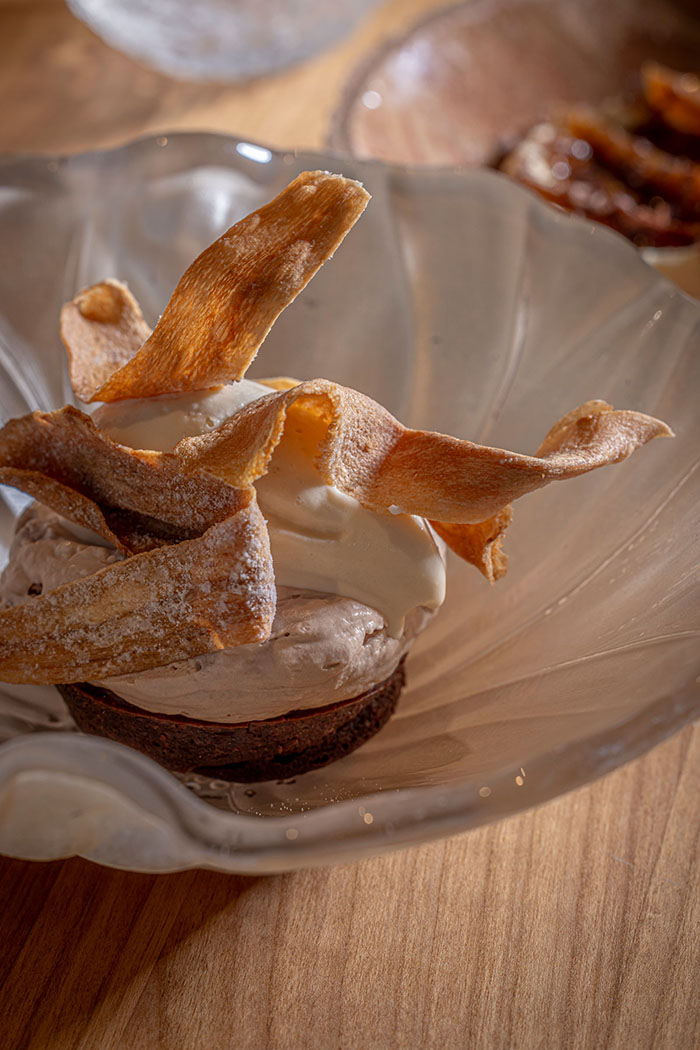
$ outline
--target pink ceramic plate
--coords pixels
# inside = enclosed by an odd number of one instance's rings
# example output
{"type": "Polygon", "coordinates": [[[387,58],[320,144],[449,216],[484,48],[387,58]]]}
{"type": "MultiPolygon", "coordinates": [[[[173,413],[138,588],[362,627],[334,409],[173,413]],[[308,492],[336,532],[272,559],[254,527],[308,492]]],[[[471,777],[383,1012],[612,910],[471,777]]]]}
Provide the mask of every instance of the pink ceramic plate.
{"type": "Polygon", "coordinates": [[[404,164],[473,165],[489,163],[504,141],[524,130],[557,102],[578,101],[599,102],[607,96],[623,93],[633,85],[641,62],[651,57],[681,70],[696,70],[700,62],[700,9],[695,0],[489,0],[472,0],[431,17],[399,40],[390,42],[353,75],[331,129],[330,145],[363,157],[404,164]]]}

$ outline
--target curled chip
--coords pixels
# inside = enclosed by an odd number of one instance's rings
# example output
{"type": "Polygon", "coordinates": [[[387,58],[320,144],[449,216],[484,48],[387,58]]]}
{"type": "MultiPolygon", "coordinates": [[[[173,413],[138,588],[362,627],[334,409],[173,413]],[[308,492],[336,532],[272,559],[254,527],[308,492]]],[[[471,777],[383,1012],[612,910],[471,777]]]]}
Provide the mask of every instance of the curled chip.
{"type": "Polygon", "coordinates": [[[663,422],[637,412],[614,410],[603,401],[589,401],[564,417],[550,430],[537,457],[476,444],[438,433],[406,428],[378,403],[358,392],[319,378],[255,400],[209,434],[182,440],[174,450],[188,472],[205,470],[238,487],[248,486],[264,473],[289,417],[307,416],[307,425],[321,424],[318,465],[324,479],[374,511],[399,506],[403,512],[443,523],[481,523],[497,514],[512,501],[553,481],[569,479],[601,466],[620,461],[649,440],[672,433],[663,422]]]}
{"type": "Polygon", "coordinates": [[[513,516],[512,506],[508,505],[491,518],[483,522],[468,524],[453,524],[431,521],[432,526],[445,543],[462,559],[472,564],[492,583],[503,577],[507,571],[508,557],[502,549],[503,538],[513,516]]]}
{"type": "Polygon", "coordinates": [[[116,371],[128,362],[138,351],[151,334],[151,328],[145,321],[137,302],[123,283],[110,279],[87,288],[61,309],[60,332],[69,357],[71,385],[77,397],[84,402],[92,401],[96,390],[116,371]]]}
{"type": "Polygon", "coordinates": [[[222,648],[261,641],[268,637],[275,610],[274,576],[266,527],[251,489],[247,505],[197,538],[136,555],[0,613],[0,681],[22,683],[70,683],[144,669],[222,648]]]}
{"type": "Polygon", "coordinates": [[[91,418],[71,405],[51,413],[36,412],[10,421],[0,432],[0,481],[20,488],[64,516],[100,534],[125,552],[135,552],[180,539],[195,537],[247,504],[248,496],[228,484],[203,474],[186,478],[175,456],[159,453],[137,452],[115,443],[98,430],[91,418]]]}
{"type": "MultiPolygon", "coordinates": [[[[278,315],[288,306],[342,241],[367,204],[370,197],[358,182],[324,172],[303,172],[271,202],[234,225],[196,259],[181,278],[156,327],[135,356],[94,388],[89,400],[111,401],[203,389],[242,378],[278,315]]],[[[93,337],[85,326],[63,331],[70,353],[83,361],[86,345],[93,337]]],[[[94,320],[93,329],[102,332],[103,320],[94,320]]],[[[87,390],[91,384],[83,380],[80,389],[87,390]]]]}

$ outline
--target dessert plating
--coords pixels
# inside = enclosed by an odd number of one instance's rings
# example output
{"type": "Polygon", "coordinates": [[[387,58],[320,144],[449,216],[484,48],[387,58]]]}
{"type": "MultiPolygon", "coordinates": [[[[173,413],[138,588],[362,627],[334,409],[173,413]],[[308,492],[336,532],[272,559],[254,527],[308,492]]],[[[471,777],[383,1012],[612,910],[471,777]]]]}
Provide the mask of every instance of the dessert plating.
{"type": "MultiPolygon", "coordinates": [[[[0,614],[0,679],[59,684],[80,726],[135,745],[172,768],[217,769],[219,775],[248,780],[303,770],[339,757],[371,735],[391,713],[401,687],[405,632],[420,629],[443,598],[444,572],[434,534],[493,581],[506,571],[501,539],[511,517],[510,502],[529,491],[624,458],[651,438],[670,433],[665,424],[636,412],[614,411],[602,401],[587,402],[554,425],[536,456],[526,456],[405,427],[367,396],[325,380],[271,380],[239,401],[244,375],[273,321],[335,249],[368,202],[364,189],[350,180],[320,172],[299,175],[273,202],[226,231],[185,273],[152,334],[126,287],[108,280],[82,292],[64,309],[61,325],[77,397],[105,405],[92,417],[72,407],[10,421],[0,433],[0,481],[20,487],[53,511],[48,528],[74,530],[66,542],[109,550],[109,562],[66,581],[29,579],[25,594],[7,582],[23,561],[21,533],[32,525],[25,518],[3,586],[7,607],[0,614]],[[285,604],[314,601],[331,609],[346,601],[369,611],[364,640],[382,635],[395,644],[388,664],[378,657],[363,680],[345,674],[343,689],[320,687],[300,704],[288,671],[282,668],[282,706],[271,715],[262,671],[257,708],[253,693],[239,704],[236,689],[244,677],[235,658],[272,652],[285,604]],[[189,667],[232,657],[230,689],[202,711],[160,709],[141,692],[135,702],[121,690],[152,677],[166,683],[189,667]],[[136,437],[145,414],[161,420],[187,417],[169,438],[136,437]],[[337,535],[310,535],[309,517],[320,521],[325,506],[337,535]],[[401,574],[374,572],[400,553],[405,533],[408,553],[401,574]],[[303,558],[305,548],[326,549],[335,542],[334,559],[303,558]],[[231,397],[235,403],[211,412],[212,401],[231,397]]],[[[304,665],[308,652],[301,641],[285,648],[304,665]]],[[[300,638],[314,617],[297,615],[300,638]]]]}

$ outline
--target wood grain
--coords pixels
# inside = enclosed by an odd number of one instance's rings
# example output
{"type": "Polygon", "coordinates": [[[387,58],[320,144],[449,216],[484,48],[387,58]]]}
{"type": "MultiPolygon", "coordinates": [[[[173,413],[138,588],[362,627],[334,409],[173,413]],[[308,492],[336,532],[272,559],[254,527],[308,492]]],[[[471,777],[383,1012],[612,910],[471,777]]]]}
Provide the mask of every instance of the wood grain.
{"type": "MultiPolygon", "coordinates": [[[[458,838],[351,866],[254,880],[200,871],[155,877],[104,870],[78,859],[47,865],[0,859],[0,1047],[4,1050],[234,1050],[384,1050],[407,1047],[497,1050],[692,1050],[700,1045],[700,1007],[697,988],[700,963],[700,728],[689,727],[655,751],[593,785],[518,817],[458,838]]],[[[182,86],[111,52],[71,16],[59,0],[0,0],[0,150],[66,151],[117,142],[147,131],[181,127],[222,129],[281,146],[319,146],[345,77],[357,60],[384,37],[400,31],[443,0],[392,0],[340,46],[295,70],[242,87],[182,86]]]]}
{"type": "Polygon", "coordinates": [[[289,71],[240,85],[183,84],[148,69],[107,47],[88,29],[74,19],[62,0],[0,0],[0,97],[4,114],[0,126],[0,151],[27,152],[67,152],[116,144],[145,133],[183,129],[209,130],[233,133],[275,146],[300,148],[319,146],[324,140],[327,125],[349,70],[380,41],[405,29],[424,13],[442,5],[445,0],[394,0],[362,22],[354,33],[332,49],[289,71]]]}
{"type": "Polygon", "coordinates": [[[0,1015],[6,1019],[5,1047],[120,1050],[222,1047],[256,1050],[392,1047],[590,1050],[678,1050],[700,1046],[697,976],[700,965],[700,833],[697,806],[700,730],[689,727],[647,756],[583,790],[518,817],[448,841],[353,865],[258,880],[197,871],[168,876],[146,876],[102,870],[79,859],[47,866],[6,860],[0,866],[4,905],[0,923],[0,1015]]]}

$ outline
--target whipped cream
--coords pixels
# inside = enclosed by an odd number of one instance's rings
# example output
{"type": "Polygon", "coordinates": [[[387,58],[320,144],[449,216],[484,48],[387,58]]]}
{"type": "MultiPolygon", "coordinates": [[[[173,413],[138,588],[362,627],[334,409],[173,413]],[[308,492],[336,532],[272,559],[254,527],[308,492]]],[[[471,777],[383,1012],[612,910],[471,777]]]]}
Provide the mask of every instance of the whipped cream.
{"type": "MultiPolygon", "coordinates": [[[[400,638],[406,616],[417,607],[436,609],[444,600],[446,579],[444,561],[431,528],[423,519],[400,513],[380,513],[366,509],[357,500],[326,484],[315,465],[319,435],[287,426],[270,462],[268,472],[255,483],[259,503],[268,524],[276,585],[349,597],[382,613],[390,636],[400,638]]],[[[171,451],[182,438],[209,432],[248,403],[271,393],[270,388],[248,379],[209,391],[155,398],[127,400],[100,406],[92,415],[97,426],[112,439],[131,448],[171,451]]]]}
{"type": "Polygon", "coordinates": [[[99,683],[136,706],[154,712],[229,723],[262,720],[281,716],[291,711],[317,708],[357,696],[389,677],[433,613],[418,608],[406,617],[404,628],[398,639],[388,633],[382,615],[366,606],[348,598],[280,587],[276,614],[270,638],[264,642],[227,649],[131,675],[114,676],[99,683]]]}
{"type": "MultiPolygon", "coordinates": [[[[400,637],[390,636],[382,614],[350,598],[279,587],[277,610],[270,638],[262,643],[240,646],[140,672],[112,677],[96,683],[110,689],[128,702],[145,710],[206,720],[234,723],[278,717],[291,711],[314,708],[354,697],[388,677],[433,613],[419,607],[408,614],[400,637]]],[[[0,608],[28,602],[35,595],[93,573],[122,558],[122,554],[107,546],[99,537],[67,521],[45,507],[33,503],[22,515],[13,541],[9,563],[0,579],[0,608]]]]}

